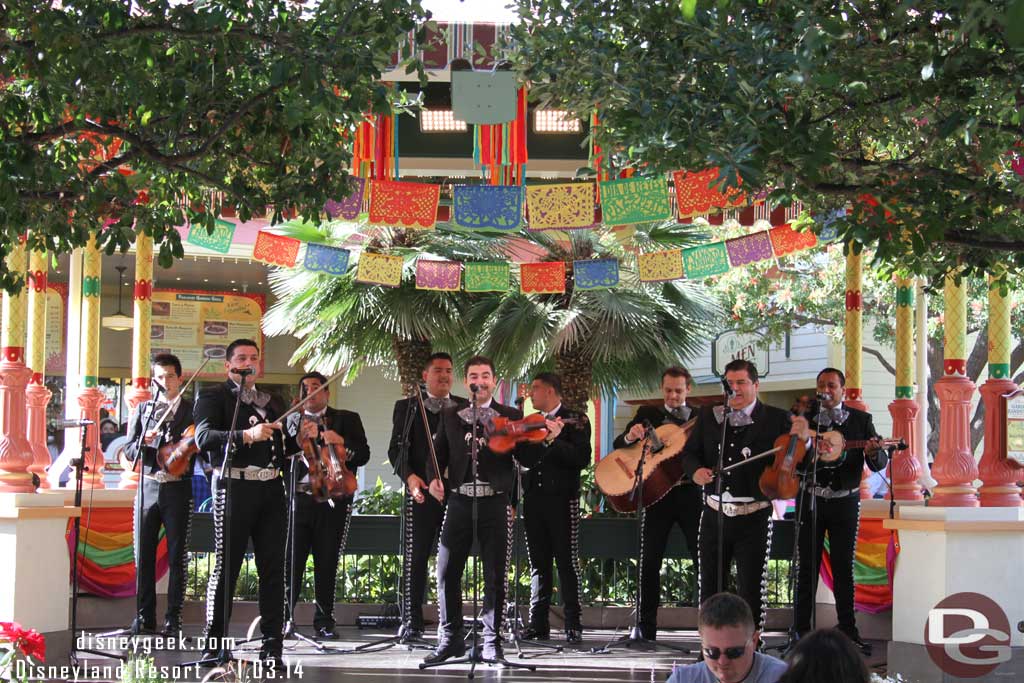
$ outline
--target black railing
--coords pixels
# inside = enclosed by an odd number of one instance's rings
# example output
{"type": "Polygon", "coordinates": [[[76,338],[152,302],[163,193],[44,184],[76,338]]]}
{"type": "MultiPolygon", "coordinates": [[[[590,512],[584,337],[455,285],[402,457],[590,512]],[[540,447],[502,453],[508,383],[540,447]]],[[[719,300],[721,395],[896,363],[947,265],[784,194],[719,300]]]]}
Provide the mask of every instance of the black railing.
{"type": "MultiPolygon", "coordinates": [[[[396,599],[398,579],[401,571],[399,517],[392,515],[353,515],[347,542],[341,558],[337,582],[338,602],[393,603],[396,599]]],[[[580,524],[581,598],[586,605],[626,605],[631,603],[636,581],[636,529],[634,519],[621,517],[584,518],[580,524]]],[[[666,606],[693,606],[696,598],[695,566],[682,535],[676,527],[669,538],[662,574],[662,604],[666,606]]],[[[787,584],[793,541],[793,521],[775,521],[770,555],[768,585],[768,607],[787,607],[793,602],[787,584]]],[[[212,513],[195,513],[191,534],[189,592],[192,599],[205,599],[206,581],[212,567],[214,543],[212,513]]],[[[239,599],[254,599],[257,592],[257,578],[250,548],[246,555],[236,593],[239,599]]],[[[520,585],[529,591],[529,569],[522,529],[518,532],[520,585]]],[[[301,599],[312,599],[312,568],[309,560],[301,599]]],[[[464,589],[467,596],[471,593],[472,561],[471,557],[465,573],[464,589]]],[[[436,601],[434,581],[428,581],[428,600],[436,601]]]]}

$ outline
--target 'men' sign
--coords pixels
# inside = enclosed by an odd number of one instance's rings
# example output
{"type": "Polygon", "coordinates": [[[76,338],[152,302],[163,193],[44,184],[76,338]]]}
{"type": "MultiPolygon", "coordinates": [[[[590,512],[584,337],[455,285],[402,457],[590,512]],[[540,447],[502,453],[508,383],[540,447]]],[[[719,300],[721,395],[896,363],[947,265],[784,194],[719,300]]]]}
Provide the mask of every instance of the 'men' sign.
{"type": "Polygon", "coordinates": [[[720,377],[725,375],[725,366],[734,359],[741,359],[750,361],[757,367],[759,377],[767,376],[769,372],[769,352],[763,336],[755,333],[742,333],[735,330],[730,330],[720,334],[714,339],[712,347],[712,369],[715,375],[720,377]]]}

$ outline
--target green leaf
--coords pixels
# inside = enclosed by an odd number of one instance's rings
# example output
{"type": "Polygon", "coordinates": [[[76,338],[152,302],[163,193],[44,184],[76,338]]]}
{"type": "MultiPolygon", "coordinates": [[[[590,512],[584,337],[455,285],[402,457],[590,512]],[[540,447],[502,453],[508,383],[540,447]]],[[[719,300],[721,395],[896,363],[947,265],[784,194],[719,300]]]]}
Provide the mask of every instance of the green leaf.
{"type": "Polygon", "coordinates": [[[1024,0],[1011,0],[1007,8],[1005,25],[1006,27],[1006,39],[1008,44],[1018,49],[1024,49],[1024,0]]]}
{"type": "Polygon", "coordinates": [[[691,21],[695,18],[697,4],[697,0],[680,0],[679,4],[681,13],[686,20],[691,21]]]}

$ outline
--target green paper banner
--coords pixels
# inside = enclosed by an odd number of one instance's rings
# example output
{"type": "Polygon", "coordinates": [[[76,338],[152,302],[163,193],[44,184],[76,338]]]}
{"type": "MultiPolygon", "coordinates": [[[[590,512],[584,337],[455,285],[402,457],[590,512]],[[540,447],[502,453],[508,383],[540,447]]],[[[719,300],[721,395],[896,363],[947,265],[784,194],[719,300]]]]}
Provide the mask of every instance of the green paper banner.
{"type": "Polygon", "coordinates": [[[725,273],[730,270],[727,248],[724,242],[715,243],[686,249],[682,251],[685,276],[689,279],[701,279],[725,273]]]}
{"type": "Polygon", "coordinates": [[[602,215],[602,222],[607,226],[631,225],[637,223],[666,220],[671,217],[671,208],[664,178],[631,178],[600,182],[602,215]]]}
{"type": "Polygon", "coordinates": [[[221,219],[216,219],[213,233],[209,234],[203,226],[191,225],[186,241],[190,244],[206,248],[219,253],[228,253],[232,243],[235,230],[235,224],[221,219]]]}
{"type": "Polygon", "coordinates": [[[464,277],[465,291],[470,292],[480,292],[503,291],[508,290],[510,281],[510,268],[508,263],[474,262],[465,263],[464,277]]]}

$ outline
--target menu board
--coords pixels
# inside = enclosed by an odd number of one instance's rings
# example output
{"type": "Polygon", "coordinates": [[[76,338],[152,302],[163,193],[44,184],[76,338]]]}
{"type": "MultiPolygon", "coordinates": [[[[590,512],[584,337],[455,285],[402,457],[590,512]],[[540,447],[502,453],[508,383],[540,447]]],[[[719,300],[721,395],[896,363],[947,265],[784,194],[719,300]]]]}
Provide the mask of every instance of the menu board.
{"type": "Polygon", "coordinates": [[[153,292],[151,331],[151,354],[172,353],[180,358],[185,375],[197,370],[205,357],[211,359],[199,377],[209,379],[225,377],[224,361],[227,347],[233,340],[242,338],[255,340],[260,351],[260,363],[257,376],[264,376],[263,339],[261,321],[265,308],[265,297],[261,294],[246,294],[184,290],[161,290],[153,292]]]}
{"type": "Polygon", "coordinates": [[[1006,410],[1007,457],[1024,465],[1024,395],[1019,390],[1007,396],[1006,410]]]}
{"type": "Polygon", "coordinates": [[[45,335],[45,349],[46,357],[45,370],[47,374],[58,373],[63,374],[66,369],[67,359],[64,341],[67,331],[67,315],[66,304],[68,293],[68,285],[61,283],[47,283],[47,290],[46,326],[45,335]]]}

